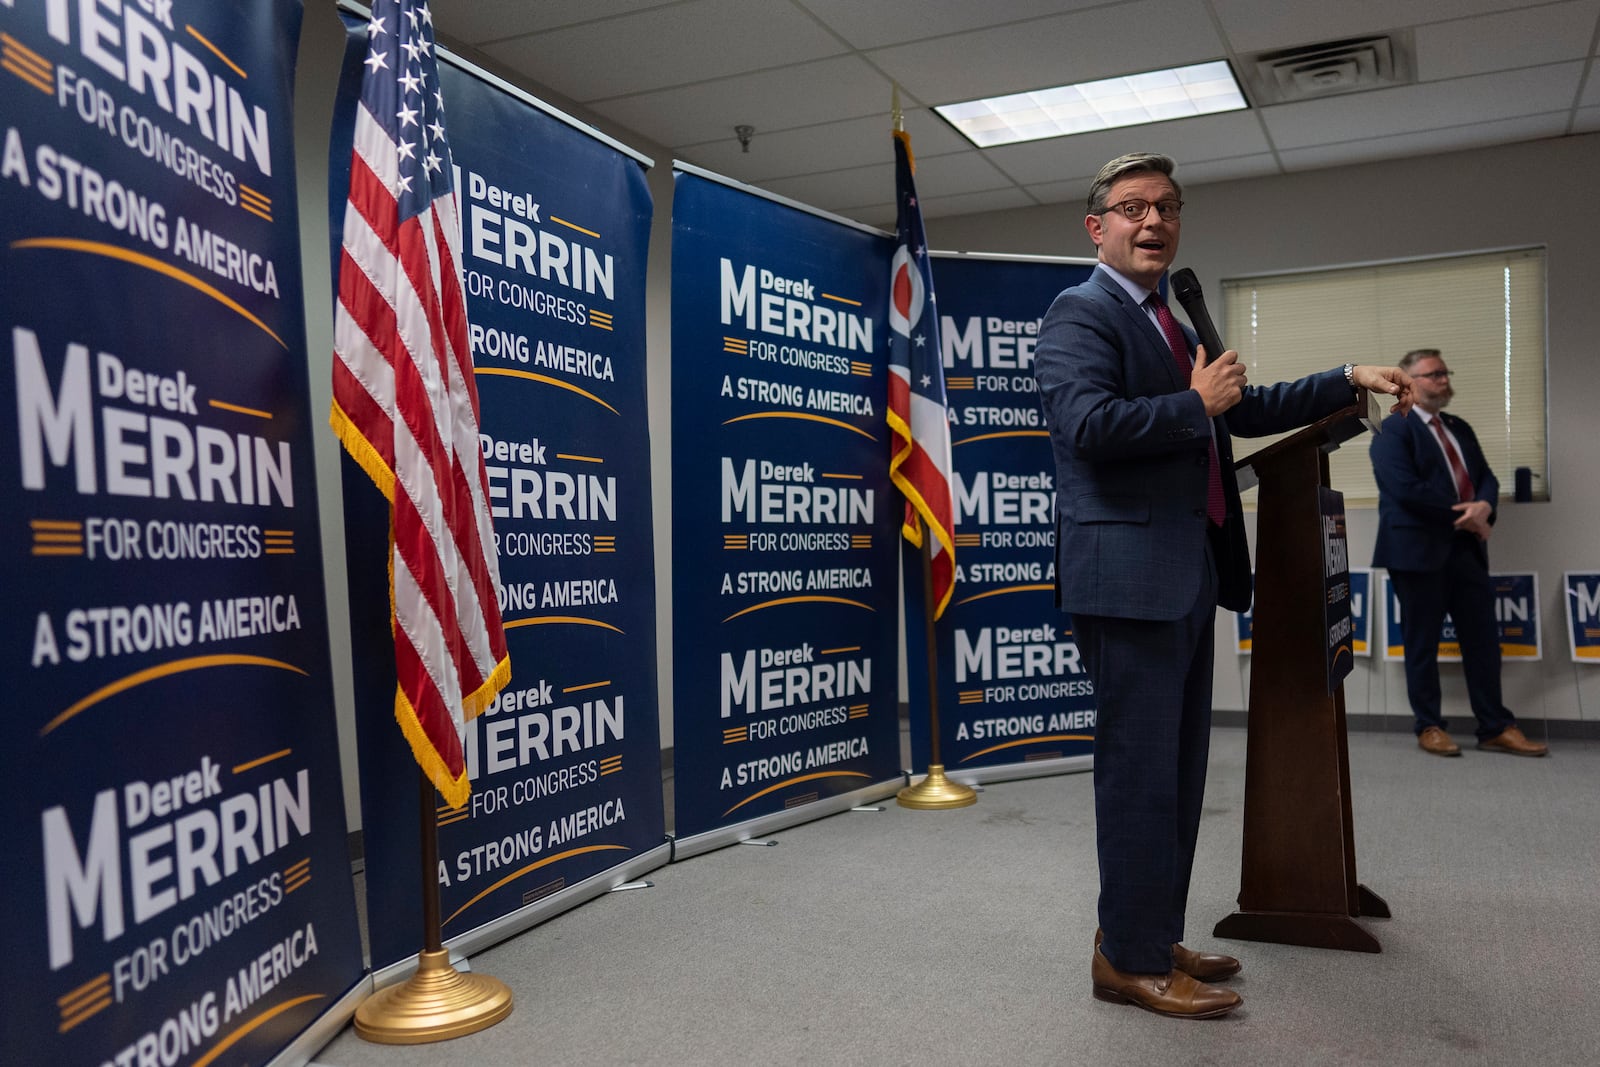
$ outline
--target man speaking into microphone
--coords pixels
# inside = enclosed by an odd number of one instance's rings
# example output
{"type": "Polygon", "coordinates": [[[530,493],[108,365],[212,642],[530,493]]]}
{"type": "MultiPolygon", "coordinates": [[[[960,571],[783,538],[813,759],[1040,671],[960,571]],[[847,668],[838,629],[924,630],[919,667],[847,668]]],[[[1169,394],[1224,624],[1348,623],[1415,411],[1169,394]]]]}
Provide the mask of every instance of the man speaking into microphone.
{"type": "Polygon", "coordinates": [[[1175,318],[1156,289],[1177,254],[1184,205],[1171,158],[1143,152],[1114,159],[1101,169],[1089,192],[1085,226],[1100,261],[1090,279],[1058,295],[1043,321],[1033,365],[1057,470],[1057,604],[1067,613],[1098,698],[1094,774],[1100,879],[1099,918],[1091,969],[1094,996],[1185,1019],[1224,1016],[1242,1003],[1236,992],[1213,984],[1241,969],[1233,957],[1196,953],[1180,944],[1206,774],[1210,726],[1215,607],[1244,611],[1252,599],[1251,573],[1230,439],[1289,431],[1352,404],[1355,386],[1392,395],[1399,413],[1412,405],[1411,379],[1399,369],[1352,365],[1267,387],[1250,385],[1236,352],[1208,353],[1175,318]]]}

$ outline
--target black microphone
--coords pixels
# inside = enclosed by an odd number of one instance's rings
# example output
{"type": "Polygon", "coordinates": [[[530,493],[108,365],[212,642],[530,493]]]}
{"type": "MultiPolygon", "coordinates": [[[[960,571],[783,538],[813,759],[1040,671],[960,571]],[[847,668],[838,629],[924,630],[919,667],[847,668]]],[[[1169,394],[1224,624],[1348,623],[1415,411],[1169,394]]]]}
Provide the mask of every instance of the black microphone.
{"type": "Polygon", "coordinates": [[[1215,361],[1226,349],[1207,310],[1200,283],[1191,268],[1183,268],[1170,274],[1171,287],[1178,300],[1185,310],[1198,337],[1206,349],[1209,361],[1215,361]]]}

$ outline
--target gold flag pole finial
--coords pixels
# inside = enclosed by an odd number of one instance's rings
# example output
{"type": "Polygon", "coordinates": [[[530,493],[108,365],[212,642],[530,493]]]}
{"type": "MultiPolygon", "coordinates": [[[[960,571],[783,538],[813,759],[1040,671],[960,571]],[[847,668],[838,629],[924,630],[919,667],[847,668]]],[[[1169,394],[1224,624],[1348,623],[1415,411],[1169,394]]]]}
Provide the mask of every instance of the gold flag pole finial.
{"type": "Polygon", "coordinates": [[[892,87],[892,106],[891,111],[893,132],[904,132],[904,118],[900,100],[900,92],[898,84],[894,83],[892,87]]]}

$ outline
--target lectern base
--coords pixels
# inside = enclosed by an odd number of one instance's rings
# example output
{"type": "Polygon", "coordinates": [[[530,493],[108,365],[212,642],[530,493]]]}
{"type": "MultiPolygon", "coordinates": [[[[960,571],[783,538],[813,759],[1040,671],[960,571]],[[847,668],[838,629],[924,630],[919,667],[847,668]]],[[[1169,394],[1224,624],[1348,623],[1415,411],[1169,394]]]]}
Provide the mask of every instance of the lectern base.
{"type": "Polygon", "coordinates": [[[1361,916],[1386,919],[1391,917],[1391,913],[1387,903],[1364,885],[1357,885],[1358,899],[1358,909],[1357,914],[1361,916]]]}
{"type": "Polygon", "coordinates": [[[1219,922],[1214,929],[1215,937],[1374,953],[1381,953],[1381,945],[1376,938],[1348,916],[1307,913],[1261,912],[1237,912],[1219,922]]]}

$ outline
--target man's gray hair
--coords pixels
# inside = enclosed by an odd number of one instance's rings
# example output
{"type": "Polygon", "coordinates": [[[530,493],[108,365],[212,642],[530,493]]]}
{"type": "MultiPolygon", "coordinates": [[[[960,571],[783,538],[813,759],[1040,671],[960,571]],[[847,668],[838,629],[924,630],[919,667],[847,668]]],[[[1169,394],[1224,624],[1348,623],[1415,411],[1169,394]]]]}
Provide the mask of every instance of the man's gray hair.
{"type": "Polygon", "coordinates": [[[1106,201],[1110,188],[1119,180],[1128,176],[1143,173],[1159,174],[1168,178],[1172,185],[1177,198],[1182,199],[1182,188],[1172,176],[1176,163],[1170,156],[1153,153],[1133,153],[1113,159],[1101,168],[1090,189],[1087,201],[1088,214],[1097,215],[1105,213],[1109,206],[1106,201]]]}
{"type": "Polygon", "coordinates": [[[1431,348],[1421,348],[1407,352],[1400,360],[1398,364],[1399,369],[1407,371],[1417,362],[1426,358],[1439,358],[1441,354],[1440,350],[1431,348]]]}

